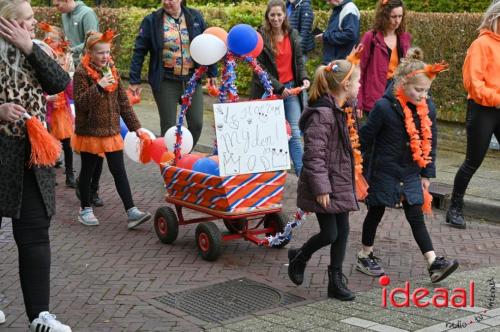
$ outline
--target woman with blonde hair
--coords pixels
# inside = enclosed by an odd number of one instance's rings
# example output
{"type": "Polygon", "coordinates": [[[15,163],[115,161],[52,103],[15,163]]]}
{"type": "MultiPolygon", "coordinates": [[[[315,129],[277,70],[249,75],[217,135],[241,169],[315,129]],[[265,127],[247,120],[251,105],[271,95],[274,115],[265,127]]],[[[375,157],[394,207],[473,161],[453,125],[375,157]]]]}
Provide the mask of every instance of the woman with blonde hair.
{"type": "Polygon", "coordinates": [[[52,94],[59,93],[65,89],[70,79],[57,63],[53,60],[33,42],[36,18],[28,0],[0,0],[0,74],[2,78],[0,85],[0,158],[0,222],[2,217],[12,218],[12,228],[19,255],[19,274],[30,331],[70,332],[72,328],[57,321],[54,315],[49,313],[51,256],[49,233],[50,219],[55,213],[55,175],[52,167],[30,163],[31,146],[26,124],[26,117],[36,118],[44,124],[46,113],[45,102],[42,91],[52,94]]]}
{"type": "Polygon", "coordinates": [[[500,62],[498,56],[500,52],[500,1],[493,1],[485,13],[481,24],[479,28],[480,32],[479,36],[469,47],[462,70],[464,86],[468,94],[468,101],[466,121],[467,145],[465,160],[456,174],[450,206],[447,213],[446,222],[453,227],[466,229],[466,222],[463,215],[463,198],[468,185],[472,177],[481,164],[487,152],[493,133],[500,142],[500,62]]]}

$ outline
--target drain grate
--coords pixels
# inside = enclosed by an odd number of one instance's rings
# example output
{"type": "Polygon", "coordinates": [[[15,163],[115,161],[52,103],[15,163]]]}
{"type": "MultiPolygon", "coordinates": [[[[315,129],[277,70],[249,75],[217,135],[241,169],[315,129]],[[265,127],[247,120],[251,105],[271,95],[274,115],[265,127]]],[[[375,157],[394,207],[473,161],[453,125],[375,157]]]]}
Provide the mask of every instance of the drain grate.
{"type": "Polygon", "coordinates": [[[258,311],[292,303],[303,301],[304,299],[295,295],[282,292],[279,290],[258,282],[243,278],[243,279],[232,280],[208,286],[157,297],[156,300],[173,307],[199,319],[209,322],[220,322],[258,311]]]}

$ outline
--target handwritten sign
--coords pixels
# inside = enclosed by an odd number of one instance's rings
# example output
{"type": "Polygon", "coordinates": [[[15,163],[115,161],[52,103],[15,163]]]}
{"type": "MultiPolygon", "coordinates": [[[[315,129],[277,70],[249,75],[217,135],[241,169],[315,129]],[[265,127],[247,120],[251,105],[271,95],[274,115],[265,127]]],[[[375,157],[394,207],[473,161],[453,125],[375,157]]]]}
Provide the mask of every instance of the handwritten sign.
{"type": "Polygon", "coordinates": [[[257,101],[217,104],[213,104],[214,112],[219,160],[219,167],[221,176],[263,172],[290,169],[290,161],[285,121],[283,100],[270,100],[268,101],[257,101]]]}

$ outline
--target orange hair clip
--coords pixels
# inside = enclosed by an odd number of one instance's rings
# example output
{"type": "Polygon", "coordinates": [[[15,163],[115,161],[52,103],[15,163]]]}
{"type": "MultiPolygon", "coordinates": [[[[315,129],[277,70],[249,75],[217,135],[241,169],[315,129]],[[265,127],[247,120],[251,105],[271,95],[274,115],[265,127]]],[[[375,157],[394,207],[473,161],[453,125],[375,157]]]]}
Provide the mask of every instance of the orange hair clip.
{"type": "Polygon", "coordinates": [[[387,5],[388,1],[389,0],[383,0],[381,1],[382,5],[385,5],[383,6],[387,5]]]}
{"type": "Polygon", "coordinates": [[[439,63],[425,65],[424,69],[416,70],[411,72],[405,76],[405,78],[409,78],[421,73],[424,73],[428,78],[432,80],[436,77],[438,73],[449,70],[449,64],[444,61],[444,60],[439,63]]]}

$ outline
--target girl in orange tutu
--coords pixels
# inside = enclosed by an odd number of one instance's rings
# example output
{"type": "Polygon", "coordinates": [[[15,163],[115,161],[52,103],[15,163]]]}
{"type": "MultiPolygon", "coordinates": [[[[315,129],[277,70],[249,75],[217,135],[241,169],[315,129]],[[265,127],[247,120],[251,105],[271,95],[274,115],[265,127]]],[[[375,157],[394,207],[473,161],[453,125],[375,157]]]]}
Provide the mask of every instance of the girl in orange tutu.
{"type": "MultiPolygon", "coordinates": [[[[73,154],[70,141],[74,131],[74,120],[71,111],[70,102],[73,92],[73,86],[71,82],[64,91],[56,95],[46,96],[47,102],[47,121],[49,125],[49,129],[51,134],[62,143],[64,153],[64,157],[66,180],[66,185],[71,188],[75,188],[76,184],[73,169],[73,154]]],[[[40,21],[39,28],[46,33],[43,40],[51,49],[52,54],[64,70],[68,72],[74,71],[72,56],[68,48],[69,43],[65,41],[63,31],[59,28],[40,21]]]]}
{"type": "Polygon", "coordinates": [[[106,157],[109,169],[114,178],[115,184],[128,216],[128,228],[133,229],[151,218],[151,213],[140,211],[134,204],[124,164],[123,155],[124,144],[120,132],[120,115],[129,129],[136,132],[139,137],[142,132],[141,125],[128,100],[127,95],[110,54],[111,42],[113,38],[113,32],[109,31],[102,33],[91,31],[87,35],[85,43],[85,54],[74,74],[74,95],[76,116],[75,123],[75,133],[72,139],[72,144],[75,151],[80,152],[82,164],[79,179],[79,187],[81,202],[81,207],[78,217],[79,222],[85,225],[94,226],[99,224],[98,220],[94,215],[91,205],[90,195],[91,177],[101,158],[106,157]]]}

